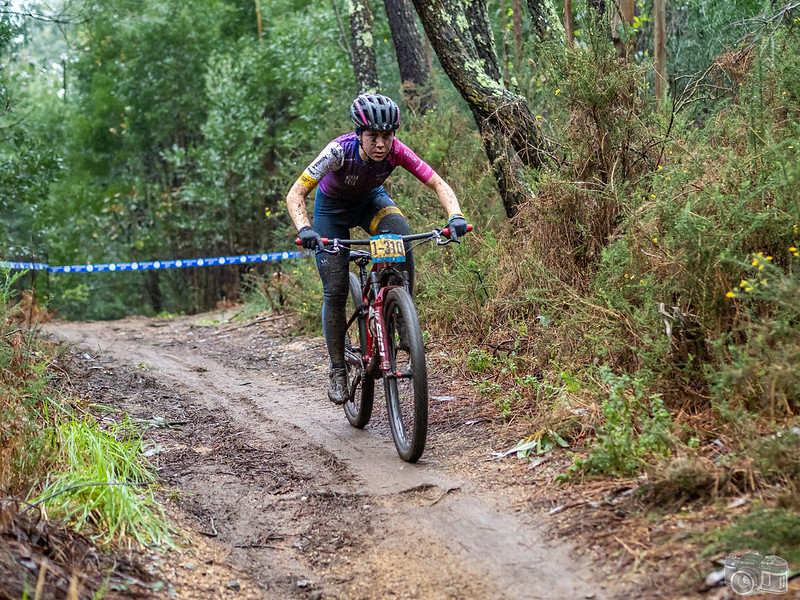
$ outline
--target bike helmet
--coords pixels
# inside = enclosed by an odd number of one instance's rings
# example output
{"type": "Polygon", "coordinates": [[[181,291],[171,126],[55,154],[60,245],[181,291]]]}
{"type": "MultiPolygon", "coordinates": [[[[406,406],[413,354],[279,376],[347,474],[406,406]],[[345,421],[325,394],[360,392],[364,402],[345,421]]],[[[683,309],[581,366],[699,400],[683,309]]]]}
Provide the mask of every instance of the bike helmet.
{"type": "Polygon", "coordinates": [[[398,106],[391,98],[378,94],[360,94],[351,105],[350,112],[351,118],[359,130],[385,131],[393,131],[398,128],[400,119],[398,106]]]}

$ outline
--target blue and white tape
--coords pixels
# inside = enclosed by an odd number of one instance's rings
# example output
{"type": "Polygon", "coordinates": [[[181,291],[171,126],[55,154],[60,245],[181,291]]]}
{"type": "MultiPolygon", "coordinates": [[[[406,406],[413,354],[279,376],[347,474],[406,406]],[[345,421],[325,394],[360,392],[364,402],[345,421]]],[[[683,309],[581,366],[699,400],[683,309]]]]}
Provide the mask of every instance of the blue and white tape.
{"type": "Polygon", "coordinates": [[[0,261],[0,267],[13,269],[44,270],[54,273],[109,272],[124,271],[131,271],[212,266],[266,262],[291,259],[303,257],[306,253],[295,251],[291,252],[287,252],[254,254],[246,255],[189,259],[181,259],[118,263],[92,264],[60,266],[53,267],[43,263],[0,261]]]}

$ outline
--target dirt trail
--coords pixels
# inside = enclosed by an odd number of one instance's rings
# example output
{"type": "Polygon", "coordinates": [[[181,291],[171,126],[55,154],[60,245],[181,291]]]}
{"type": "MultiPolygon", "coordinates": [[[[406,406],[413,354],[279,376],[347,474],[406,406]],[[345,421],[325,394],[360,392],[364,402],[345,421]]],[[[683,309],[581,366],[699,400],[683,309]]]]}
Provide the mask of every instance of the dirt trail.
{"type": "MultiPolygon", "coordinates": [[[[340,409],[328,403],[325,392],[325,353],[320,339],[285,339],[282,319],[252,324],[197,325],[210,322],[208,316],[170,319],[133,318],[112,322],[48,324],[47,331],[74,344],[86,365],[81,385],[90,401],[119,408],[155,427],[147,430],[161,478],[194,533],[206,538],[241,578],[224,590],[209,582],[207,598],[238,593],[238,597],[275,598],[567,599],[620,597],[621,592],[590,567],[590,557],[545,534],[542,516],[521,509],[518,491],[497,485],[497,464],[480,461],[491,453],[470,440],[479,421],[458,421],[459,429],[435,425],[448,423],[448,407],[447,382],[433,380],[432,430],[425,456],[414,466],[400,461],[390,438],[379,391],[374,422],[362,431],[350,427],[340,409]]],[[[179,579],[207,577],[209,569],[189,565],[179,579]]]]}

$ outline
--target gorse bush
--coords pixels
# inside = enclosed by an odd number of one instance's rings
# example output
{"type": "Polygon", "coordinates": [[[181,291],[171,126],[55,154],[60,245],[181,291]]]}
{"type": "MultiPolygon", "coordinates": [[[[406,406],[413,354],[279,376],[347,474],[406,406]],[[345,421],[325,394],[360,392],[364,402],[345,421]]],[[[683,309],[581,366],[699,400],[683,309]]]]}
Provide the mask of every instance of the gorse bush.
{"type": "Polygon", "coordinates": [[[668,456],[674,442],[670,432],[671,418],[658,394],[646,395],[647,382],[627,375],[616,375],[606,368],[601,370],[603,383],[608,386],[609,396],[602,403],[603,424],[587,458],[579,461],[577,465],[592,473],[633,474],[645,464],[646,459],[668,456]]]}
{"type": "MultiPolygon", "coordinates": [[[[479,292],[480,302],[459,304],[458,315],[438,314],[444,328],[461,323],[484,348],[506,349],[507,340],[514,340],[515,374],[503,373],[507,353],[500,352],[497,366],[468,355],[468,369],[486,379],[482,387],[504,415],[525,414],[531,418],[531,430],[538,430],[549,414],[573,420],[577,396],[563,392],[544,405],[522,376],[535,378],[539,390],[561,387],[560,373],[570,373],[581,385],[582,402],[596,405],[583,416],[584,424],[598,432],[581,466],[592,472],[632,473],[683,444],[680,452],[695,452],[716,435],[740,435],[742,414],[769,427],[771,418],[783,422],[797,412],[799,388],[800,208],[796,195],[800,185],[800,59],[800,21],[785,18],[779,27],[757,29],[740,47],[717,59],[707,75],[709,86],[696,85],[694,98],[684,96],[678,112],[659,111],[649,99],[642,66],[619,60],[606,36],[584,36],[573,50],[543,48],[539,63],[553,65],[535,94],[542,125],[557,148],[556,159],[539,172],[537,194],[497,237],[496,249],[453,255],[471,262],[472,273],[459,275],[479,292]],[[615,376],[595,377],[599,366],[615,376]],[[713,98],[703,95],[713,86],[713,98]]],[[[549,420],[547,426],[557,431],[560,425],[549,420]]],[[[746,428],[751,436],[761,425],[746,428]]]]}

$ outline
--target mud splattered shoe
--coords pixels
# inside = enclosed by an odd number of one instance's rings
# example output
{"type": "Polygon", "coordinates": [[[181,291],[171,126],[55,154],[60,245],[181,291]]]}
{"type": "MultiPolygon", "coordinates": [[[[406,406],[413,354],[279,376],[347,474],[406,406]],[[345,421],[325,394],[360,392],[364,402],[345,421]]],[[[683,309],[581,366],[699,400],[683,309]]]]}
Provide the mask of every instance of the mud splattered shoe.
{"type": "Polygon", "coordinates": [[[344,404],[348,400],[347,377],[346,370],[343,366],[342,368],[331,368],[329,375],[329,386],[328,395],[330,400],[334,403],[338,405],[344,404]]]}

